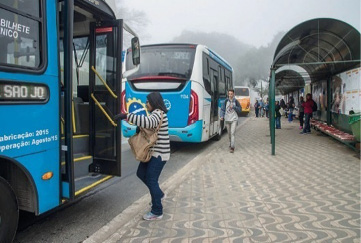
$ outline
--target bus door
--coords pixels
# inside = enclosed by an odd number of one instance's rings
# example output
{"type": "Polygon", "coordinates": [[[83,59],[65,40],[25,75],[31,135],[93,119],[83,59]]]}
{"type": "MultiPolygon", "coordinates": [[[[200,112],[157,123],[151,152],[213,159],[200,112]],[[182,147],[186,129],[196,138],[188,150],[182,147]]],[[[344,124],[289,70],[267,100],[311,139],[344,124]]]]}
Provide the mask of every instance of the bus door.
{"type": "Polygon", "coordinates": [[[89,103],[90,120],[89,123],[89,132],[90,154],[93,158],[93,162],[89,167],[89,171],[95,173],[120,176],[121,172],[121,129],[120,124],[114,121],[113,117],[120,112],[121,104],[121,67],[122,36],[123,20],[110,21],[91,24],[90,35],[90,51],[89,80],[90,78],[89,91],[90,96],[89,103]]]}
{"type": "Polygon", "coordinates": [[[218,132],[217,124],[218,126],[218,102],[219,98],[218,85],[218,79],[219,81],[218,73],[217,71],[211,68],[210,70],[211,80],[211,93],[212,91],[211,102],[210,121],[210,138],[218,132]]]}

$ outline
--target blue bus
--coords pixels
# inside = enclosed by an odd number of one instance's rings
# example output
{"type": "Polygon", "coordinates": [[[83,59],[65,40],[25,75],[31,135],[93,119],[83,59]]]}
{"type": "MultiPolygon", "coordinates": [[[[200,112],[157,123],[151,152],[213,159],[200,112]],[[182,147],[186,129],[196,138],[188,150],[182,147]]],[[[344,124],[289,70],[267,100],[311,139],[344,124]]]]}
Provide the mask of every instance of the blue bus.
{"type": "MultiPolygon", "coordinates": [[[[124,25],[122,20],[117,20],[113,11],[103,0],[1,0],[0,5],[0,187],[0,242],[12,242],[17,228],[19,209],[38,215],[58,207],[63,204],[71,201],[88,190],[114,176],[121,176],[121,147],[120,124],[115,123],[113,117],[119,112],[121,105],[121,90],[122,68],[121,57],[124,25]]],[[[134,66],[139,63],[139,48],[134,48],[134,66]]],[[[137,43],[137,38],[131,40],[135,47],[137,43]]]]}
{"type": "MultiPolygon", "coordinates": [[[[169,126],[169,133],[171,141],[190,142],[201,142],[209,140],[211,138],[220,139],[224,126],[219,118],[221,104],[225,99],[227,94],[227,90],[233,87],[233,69],[223,58],[210,49],[203,45],[197,44],[159,44],[155,45],[146,45],[141,47],[141,51],[142,62],[137,70],[124,78],[122,84],[123,88],[122,97],[122,112],[129,112],[148,115],[145,104],[147,94],[152,91],[157,91],[161,92],[168,110],[169,126]]],[[[122,121],[122,132],[125,137],[130,137],[135,133],[136,127],[126,121],[122,121]]],[[[125,64],[126,70],[130,69],[134,71],[134,66],[132,62],[132,51],[128,49],[125,64]]]]}

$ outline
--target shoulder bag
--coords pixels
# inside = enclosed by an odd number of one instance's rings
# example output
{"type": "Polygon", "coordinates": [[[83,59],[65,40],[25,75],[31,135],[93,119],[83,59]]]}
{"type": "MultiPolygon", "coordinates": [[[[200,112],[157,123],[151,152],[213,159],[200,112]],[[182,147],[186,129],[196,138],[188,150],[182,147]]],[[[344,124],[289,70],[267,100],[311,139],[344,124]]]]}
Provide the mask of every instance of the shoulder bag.
{"type": "Polygon", "coordinates": [[[140,127],[140,131],[131,137],[129,138],[128,142],[134,155],[136,159],[137,160],[143,162],[147,162],[151,159],[152,152],[150,149],[156,142],[158,138],[158,133],[162,125],[163,121],[163,111],[161,114],[161,119],[158,127],[149,129],[140,127]]]}

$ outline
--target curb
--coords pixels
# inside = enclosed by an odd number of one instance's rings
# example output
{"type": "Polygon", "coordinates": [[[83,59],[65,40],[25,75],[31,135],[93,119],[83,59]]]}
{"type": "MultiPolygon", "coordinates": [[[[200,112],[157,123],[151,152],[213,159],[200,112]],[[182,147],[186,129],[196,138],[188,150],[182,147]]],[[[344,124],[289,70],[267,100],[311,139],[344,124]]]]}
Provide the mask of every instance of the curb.
{"type": "MultiPolygon", "coordinates": [[[[150,196],[148,192],[147,194],[140,198],[105,225],[88,238],[82,242],[85,243],[116,242],[126,233],[128,229],[135,225],[139,221],[142,216],[143,211],[148,207],[148,203],[150,200],[150,196]]],[[[219,145],[219,143],[214,143],[207,149],[190,161],[182,168],[175,174],[162,183],[160,186],[166,192],[172,191],[182,183],[188,176],[190,174],[198,168],[203,162],[207,161],[207,157],[210,156],[209,151],[210,150],[219,145]]],[[[246,124],[249,120],[253,120],[249,116],[245,121],[238,126],[237,129],[238,130],[246,124]]],[[[221,141],[226,139],[224,137],[221,141]]]]}

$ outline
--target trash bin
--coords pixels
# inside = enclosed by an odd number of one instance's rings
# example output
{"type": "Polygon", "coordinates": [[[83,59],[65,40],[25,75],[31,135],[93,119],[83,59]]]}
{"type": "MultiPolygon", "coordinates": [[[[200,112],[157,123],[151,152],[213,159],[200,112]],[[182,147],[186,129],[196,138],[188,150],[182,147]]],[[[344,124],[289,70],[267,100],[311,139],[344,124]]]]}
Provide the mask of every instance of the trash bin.
{"type": "Polygon", "coordinates": [[[361,112],[360,113],[356,113],[352,114],[349,115],[349,123],[351,127],[352,132],[356,140],[360,142],[360,128],[361,112]]]}

